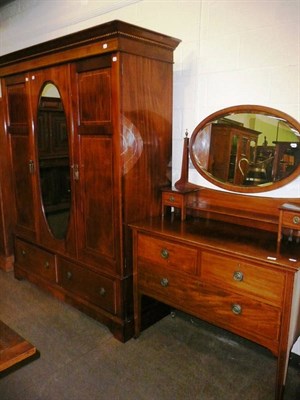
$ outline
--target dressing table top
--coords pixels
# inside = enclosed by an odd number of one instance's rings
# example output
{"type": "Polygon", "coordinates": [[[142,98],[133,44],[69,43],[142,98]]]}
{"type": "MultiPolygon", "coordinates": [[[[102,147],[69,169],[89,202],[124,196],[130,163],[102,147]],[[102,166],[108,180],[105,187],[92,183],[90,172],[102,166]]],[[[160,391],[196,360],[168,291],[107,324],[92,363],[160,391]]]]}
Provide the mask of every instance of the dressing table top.
{"type": "Polygon", "coordinates": [[[232,223],[226,223],[204,218],[190,219],[183,221],[176,217],[173,216],[169,217],[157,217],[137,222],[131,224],[131,228],[135,229],[141,232],[144,231],[148,234],[163,236],[167,239],[183,241],[187,244],[198,246],[220,252],[233,254],[236,256],[246,257],[255,261],[270,263],[275,266],[285,267],[295,272],[300,269],[300,243],[283,243],[280,254],[276,252],[276,233],[264,231],[259,229],[240,226],[232,223]]]}

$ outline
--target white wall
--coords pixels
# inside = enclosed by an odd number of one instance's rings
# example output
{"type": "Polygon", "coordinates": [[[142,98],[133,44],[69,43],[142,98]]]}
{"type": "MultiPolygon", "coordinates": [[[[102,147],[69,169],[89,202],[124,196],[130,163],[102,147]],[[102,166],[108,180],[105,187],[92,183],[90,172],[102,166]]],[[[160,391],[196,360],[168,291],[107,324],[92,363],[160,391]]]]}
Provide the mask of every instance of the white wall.
{"type": "MultiPolygon", "coordinates": [[[[259,104],[279,109],[300,120],[300,0],[294,0],[158,0],[113,0],[109,1],[91,0],[15,0],[0,9],[0,55],[114,19],[119,19],[173,36],[183,41],[175,51],[174,78],[173,170],[173,181],[177,180],[180,172],[183,137],[186,127],[190,133],[203,118],[221,108],[239,104],[259,104]]],[[[283,189],[266,193],[267,196],[300,197],[300,177],[283,189]]],[[[300,343],[295,350],[300,355],[300,343]]],[[[191,180],[196,178],[191,170],[191,180]]]]}
{"type": "MultiPolygon", "coordinates": [[[[179,38],[183,41],[175,51],[174,80],[173,169],[173,181],[177,180],[180,173],[181,163],[182,141],[186,127],[191,134],[198,123],[206,116],[224,107],[240,104],[257,104],[269,106],[283,111],[300,120],[300,0],[292,0],[163,0],[15,0],[0,9],[0,55],[114,19],[119,19],[179,38]]],[[[300,197],[300,177],[283,189],[266,193],[267,196],[300,197]]],[[[207,186],[212,186],[191,169],[190,174],[191,180],[207,186]]]]}

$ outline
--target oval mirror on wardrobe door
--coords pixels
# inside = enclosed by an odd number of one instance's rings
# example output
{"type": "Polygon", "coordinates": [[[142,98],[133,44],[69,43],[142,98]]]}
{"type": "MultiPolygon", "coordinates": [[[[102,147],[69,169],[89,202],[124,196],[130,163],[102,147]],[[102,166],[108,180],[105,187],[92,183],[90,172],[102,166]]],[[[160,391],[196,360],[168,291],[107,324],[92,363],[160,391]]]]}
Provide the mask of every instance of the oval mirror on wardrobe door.
{"type": "Polygon", "coordinates": [[[58,89],[53,83],[48,82],[43,87],[39,101],[38,108],[38,113],[37,136],[40,184],[43,208],[45,216],[50,230],[55,238],[60,239],[64,239],[67,233],[69,221],[71,201],[70,176],[69,149],[66,118],[64,109],[58,89]]]}

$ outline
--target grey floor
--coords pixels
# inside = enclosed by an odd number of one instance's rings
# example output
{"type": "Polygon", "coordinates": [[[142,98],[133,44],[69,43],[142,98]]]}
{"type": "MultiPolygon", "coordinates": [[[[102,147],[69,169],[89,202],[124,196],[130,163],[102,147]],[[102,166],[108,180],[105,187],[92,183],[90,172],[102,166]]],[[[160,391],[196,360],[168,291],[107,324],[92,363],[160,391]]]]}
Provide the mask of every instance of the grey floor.
{"type": "MultiPolygon", "coordinates": [[[[143,332],[139,339],[132,339],[124,344],[115,340],[107,328],[71,307],[60,302],[28,282],[15,280],[13,274],[0,271],[0,319],[36,346],[40,352],[40,357],[7,374],[2,375],[0,381],[0,400],[184,400],[273,400],[276,364],[276,360],[269,351],[220,329],[215,328],[198,320],[192,320],[185,314],[177,313],[175,318],[168,316],[143,332]]],[[[300,370],[290,363],[284,400],[300,400],[300,370]]]]}

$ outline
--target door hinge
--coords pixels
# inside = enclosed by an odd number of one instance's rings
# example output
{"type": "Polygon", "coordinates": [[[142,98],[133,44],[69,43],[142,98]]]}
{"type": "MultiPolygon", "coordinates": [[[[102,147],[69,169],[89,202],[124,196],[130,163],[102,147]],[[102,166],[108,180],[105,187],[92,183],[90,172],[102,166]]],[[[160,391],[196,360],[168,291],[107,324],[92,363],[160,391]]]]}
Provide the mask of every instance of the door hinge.
{"type": "Polygon", "coordinates": [[[34,160],[33,162],[33,160],[29,160],[28,166],[29,168],[29,172],[30,174],[34,174],[35,170],[34,160]]]}

